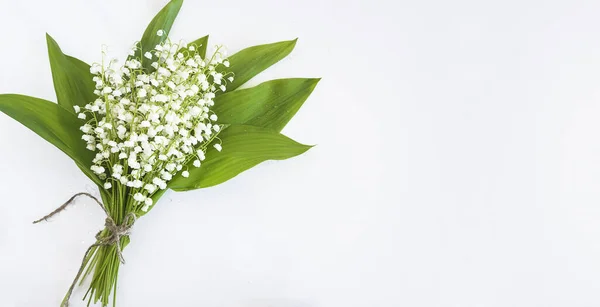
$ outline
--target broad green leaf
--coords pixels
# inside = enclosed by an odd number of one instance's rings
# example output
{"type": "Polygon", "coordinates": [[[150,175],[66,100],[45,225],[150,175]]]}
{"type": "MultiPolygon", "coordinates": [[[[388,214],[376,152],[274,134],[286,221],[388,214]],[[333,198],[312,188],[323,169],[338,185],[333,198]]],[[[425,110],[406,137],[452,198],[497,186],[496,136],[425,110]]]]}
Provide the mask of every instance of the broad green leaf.
{"type": "Polygon", "coordinates": [[[213,186],[229,180],[244,171],[266,160],[284,160],[301,154],[308,150],[311,146],[301,144],[281,134],[270,129],[246,125],[231,125],[223,130],[218,136],[222,141],[222,151],[218,152],[212,145],[207,148],[206,159],[198,169],[190,164],[188,168],[190,175],[187,179],[179,175],[169,183],[169,187],[176,191],[182,191],[213,186]]]}
{"type": "Polygon", "coordinates": [[[22,95],[10,94],[0,95],[0,111],[8,115],[33,131],[71,157],[87,176],[97,184],[101,184],[100,180],[89,170],[93,157],[93,152],[86,149],[85,144],[81,139],[82,133],[79,129],[81,122],[75,115],[65,110],[57,104],[45,100],[22,95]]]}
{"type": "Polygon", "coordinates": [[[206,55],[208,44],[208,40],[209,36],[207,35],[205,36],[200,38],[188,44],[189,45],[194,45],[196,49],[197,54],[201,56],[203,59],[207,56],[206,55]]]}
{"type": "Polygon", "coordinates": [[[285,57],[294,49],[297,39],[289,41],[285,41],[269,44],[250,47],[242,50],[229,57],[230,67],[226,68],[223,67],[220,69],[234,73],[234,81],[227,86],[227,91],[233,91],[245,83],[258,74],[279,61],[285,57]]]}
{"type": "MultiPolygon", "coordinates": [[[[92,79],[93,77],[90,71],[90,66],[86,63],[74,57],[70,56],[64,54],[55,40],[48,34],[46,35],[49,57],[54,85],[58,103],[67,111],[74,114],[74,105],[82,107],[86,104],[93,101],[98,97],[93,93],[95,85],[92,79]]],[[[82,165],[77,163],[82,172],[95,182],[98,178],[89,171],[88,164],[82,165]]],[[[68,126],[70,119],[60,118],[61,124],[64,120],[68,126]]],[[[83,142],[77,145],[83,146],[83,142]]]]}
{"type": "Polygon", "coordinates": [[[150,69],[152,61],[145,58],[143,54],[148,51],[153,50],[155,46],[163,42],[168,36],[174,21],[178,14],[184,0],[172,0],[154,17],[147,27],[140,42],[141,49],[137,49],[135,56],[138,58],[142,59],[143,68],[150,69]],[[157,32],[162,29],[165,33],[161,36],[157,36],[157,32]]]}
{"type": "Polygon", "coordinates": [[[215,104],[212,110],[218,115],[220,123],[229,124],[245,124],[273,129],[280,132],[296,113],[314,89],[320,79],[308,79],[296,78],[294,79],[282,79],[265,82],[255,87],[226,93],[220,96],[215,98],[215,104]]]}
{"type": "Polygon", "coordinates": [[[73,105],[82,107],[86,104],[96,99],[93,93],[95,87],[90,70],[90,66],[84,62],[72,57],[65,55],[61,50],[59,46],[51,36],[47,34],[46,37],[49,57],[52,73],[54,86],[58,102],[65,110],[74,113],[73,105]]]}

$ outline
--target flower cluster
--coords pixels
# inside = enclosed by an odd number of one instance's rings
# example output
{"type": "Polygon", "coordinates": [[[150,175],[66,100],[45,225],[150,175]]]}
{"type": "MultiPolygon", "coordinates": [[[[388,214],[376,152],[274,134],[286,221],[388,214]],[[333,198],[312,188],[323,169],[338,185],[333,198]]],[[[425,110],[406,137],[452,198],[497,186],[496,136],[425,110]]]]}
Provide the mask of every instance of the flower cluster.
{"type": "MultiPolygon", "coordinates": [[[[116,186],[120,192],[132,196],[136,205],[140,205],[144,212],[152,205],[151,195],[159,189],[166,189],[168,183],[179,171],[183,177],[190,176],[187,167],[189,163],[199,168],[205,158],[206,148],[217,136],[222,127],[216,123],[218,117],[212,110],[216,91],[225,91],[228,83],[233,81],[233,76],[222,71],[230,66],[225,53],[219,45],[211,58],[202,58],[197,51],[198,46],[174,43],[167,39],[150,51],[144,51],[142,56],[134,56],[139,47],[133,48],[127,61],[121,66],[115,58],[107,63],[93,64],[90,69],[96,86],[97,99],[81,108],[74,106],[78,117],[87,121],[81,128],[88,149],[97,152],[91,168],[104,182],[104,189],[110,189],[116,186]]],[[[219,152],[222,146],[218,142],[214,146],[219,152]]],[[[163,36],[164,32],[160,29],[156,35],[163,36]]]]}

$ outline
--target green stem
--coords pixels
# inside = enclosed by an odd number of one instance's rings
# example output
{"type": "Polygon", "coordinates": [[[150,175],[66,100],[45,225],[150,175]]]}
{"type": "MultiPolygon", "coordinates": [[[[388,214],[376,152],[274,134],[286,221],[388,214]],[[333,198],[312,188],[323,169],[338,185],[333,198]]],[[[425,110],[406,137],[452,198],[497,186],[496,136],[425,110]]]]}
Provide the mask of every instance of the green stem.
{"type": "MultiPolygon", "coordinates": [[[[83,300],[88,299],[88,306],[93,302],[94,304],[101,302],[102,306],[108,306],[112,300],[114,307],[116,299],[118,274],[119,268],[121,263],[115,246],[99,246],[87,262],[88,266],[86,273],[86,275],[92,273],[92,279],[89,288],[84,296],[83,300]]],[[[131,240],[126,236],[121,238],[121,247],[125,248],[131,240]]]]}

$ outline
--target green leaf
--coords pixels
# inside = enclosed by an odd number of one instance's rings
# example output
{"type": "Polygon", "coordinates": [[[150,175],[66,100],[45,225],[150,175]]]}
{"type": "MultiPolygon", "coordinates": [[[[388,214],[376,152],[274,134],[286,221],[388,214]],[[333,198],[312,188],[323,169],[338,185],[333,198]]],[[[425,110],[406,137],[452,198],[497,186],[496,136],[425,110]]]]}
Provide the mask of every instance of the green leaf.
{"type": "Polygon", "coordinates": [[[279,61],[285,57],[294,49],[297,39],[289,41],[285,41],[269,44],[250,47],[236,53],[229,57],[230,67],[227,68],[220,66],[222,70],[229,71],[234,73],[234,81],[227,86],[228,91],[233,91],[245,83],[258,74],[279,61]]]}
{"type": "Polygon", "coordinates": [[[208,44],[208,40],[209,36],[207,35],[205,36],[200,38],[188,44],[189,45],[194,45],[196,49],[197,54],[201,56],[203,59],[207,56],[206,55],[208,44]]]}
{"type": "Polygon", "coordinates": [[[225,124],[245,124],[273,129],[280,132],[296,113],[315,88],[320,79],[309,79],[295,78],[293,79],[282,79],[265,82],[255,87],[226,93],[220,96],[215,98],[215,104],[212,110],[219,116],[219,122],[225,124]]]}
{"type": "Polygon", "coordinates": [[[169,183],[169,187],[176,191],[182,191],[213,186],[229,180],[244,171],[266,160],[284,160],[301,154],[308,150],[311,146],[301,144],[281,134],[270,129],[246,125],[232,125],[222,130],[218,137],[222,140],[223,149],[219,153],[211,144],[206,152],[206,159],[198,169],[190,164],[188,168],[190,175],[187,179],[179,175],[169,183]]]}
{"type": "Polygon", "coordinates": [[[48,52],[52,73],[54,86],[58,102],[64,109],[74,114],[73,106],[76,105],[82,107],[88,103],[93,101],[97,98],[93,93],[95,87],[90,70],[90,66],[84,62],[64,54],[57,43],[48,33],[46,36],[47,42],[48,52]]]}
{"type": "Polygon", "coordinates": [[[162,43],[167,37],[182,5],[183,0],[172,0],[154,17],[147,27],[140,42],[141,49],[137,49],[135,56],[142,60],[143,67],[148,70],[151,69],[151,65],[152,61],[146,59],[143,55],[146,52],[154,49],[156,45],[162,43]],[[161,36],[157,35],[158,30],[163,30],[164,34],[161,36]]]}
{"type": "Polygon", "coordinates": [[[4,94],[0,96],[0,111],[8,115],[30,129],[65,153],[75,161],[85,174],[97,184],[101,184],[100,180],[88,169],[91,165],[94,153],[85,148],[85,143],[81,139],[82,133],[79,129],[81,122],[75,115],[65,110],[57,104],[45,100],[22,95],[10,94],[4,94]]]}

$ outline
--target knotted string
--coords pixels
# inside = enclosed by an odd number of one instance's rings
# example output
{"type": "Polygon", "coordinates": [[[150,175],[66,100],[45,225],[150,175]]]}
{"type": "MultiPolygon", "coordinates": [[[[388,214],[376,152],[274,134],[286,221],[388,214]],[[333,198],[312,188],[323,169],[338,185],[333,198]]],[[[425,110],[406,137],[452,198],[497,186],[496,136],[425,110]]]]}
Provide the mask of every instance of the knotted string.
{"type": "Polygon", "coordinates": [[[102,209],[106,215],[105,224],[106,229],[108,232],[108,236],[101,236],[102,231],[98,232],[95,237],[97,241],[88,248],[84,255],[83,260],[78,272],[69,289],[61,305],[61,306],[68,307],[71,294],[86,266],[86,260],[90,252],[97,247],[115,245],[116,247],[116,252],[121,263],[125,263],[122,253],[120,242],[121,237],[126,236],[130,234],[130,230],[136,220],[136,216],[135,213],[131,212],[124,217],[123,222],[119,225],[117,225],[108,212],[104,205],[94,196],[84,192],[76,194],[55,210],[49,214],[32,223],[36,224],[42,221],[46,221],[50,218],[66,209],[69,205],[73,203],[76,198],[80,196],[86,196],[94,200],[102,209]]]}

